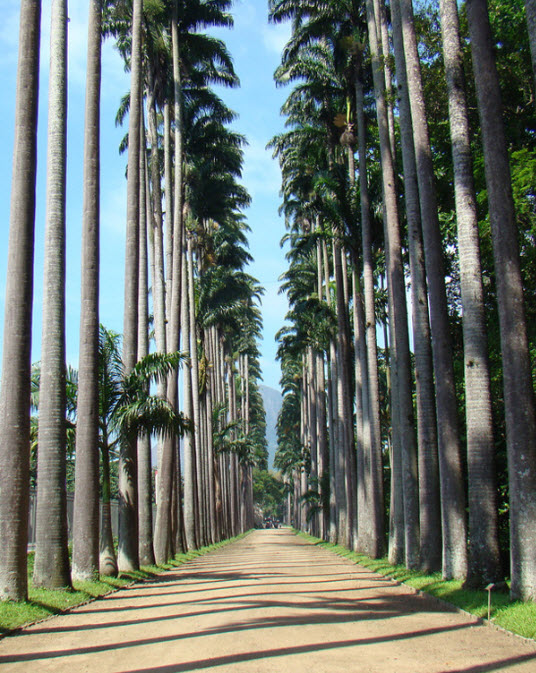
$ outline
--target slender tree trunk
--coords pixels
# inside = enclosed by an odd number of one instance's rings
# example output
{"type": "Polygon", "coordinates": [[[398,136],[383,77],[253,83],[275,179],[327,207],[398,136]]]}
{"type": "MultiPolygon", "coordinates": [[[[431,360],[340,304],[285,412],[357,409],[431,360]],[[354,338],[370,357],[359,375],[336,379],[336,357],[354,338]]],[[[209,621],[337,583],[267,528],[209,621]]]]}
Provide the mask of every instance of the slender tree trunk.
{"type": "MultiPolygon", "coordinates": [[[[141,61],[142,53],[141,44],[142,0],[133,0],[131,67],[131,83],[129,117],[129,134],[127,192],[127,223],[125,265],[125,289],[123,343],[123,358],[125,374],[129,374],[137,360],[139,236],[139,189],[140,183],[139,168],[141,107],[142,103],[141,80],[141,61]]],[[[132,438],[127,441],[121,442],[119,466],[119,535],[118,564],[120,572],[130,572],[139,568],[138,545],[138,532],[137,453],[136,440],[132,438]]]]}
{"type": "Polygon", "coordinates": [[[100,99],[101,77],[101,39],[102,9],[101,0],[92,0],[89,4],[85,126],[84,139],[84,183],[82,237],[82,285],[77,410],[75,479],[75,496],[74,500],[72,574],[74,580],[87,581],[95,579],[99,571],[99,455],[98,445],[99,433],[98,355],[99,345],[99,275],[100,253],[99,241],[100,223],[99,197],[100,193],[100,99]]]}
{"type": "Polygon", "coordinates": [[[361,546],[359,542],[360,522],[363,530],[364,516],[364,497],[363,488],[364,484],[363,457],[365,451],[370,451],[369,399],[365,337],[365,319],[362,295],[356,265],[353,265],[352,274],[353,315],[355,364],[354,368],[355,374],[355,400],[356,452],[356,479],[353,487],[356,510],[354,518],[352,548],[356,550],[361,546]]]}
{"type": "MultiPolygon", "coordinates": [[[[330,338],[329,351],[328,390],[329,464],[329,541],[337,544],[338,536],[337,523],[338,519],[339,493],[338,485],[339,477],[336,459],[336,447],[338,443],[338,427],[336,405],[336,372],[337,368],[335,342],[330,338]]],[[[332,300],[329,288],[329,282],[330,276],[328,255],[326,243],[323,239],[323,255],[324,275],[326,279],[326,294],[328,306],[332,305],[332,300]]]]}
{"type": "Polygon", "coordinates": [[[36,548],[33,581],[35,586],[52,589],[71,586],[68,545],[66,486],[66,436],[65,289],[65,225],[66,187],[67,80],[67,0],[54,0],[52,4],[50,58],[47,181],[47,207],[45,241],[45,265],[43,287],[43,327],[40,390],[38,469],[36,522],[36,548]]]}
{"type": "Polygon", "coordinates": [[[397,4],[393,6],[392,12],[395,56],[397,64],[398,90],[406,212],[408,227],[408,245],[410,264],[415,367],[419,479],[420,562],[422,569],[434,571],[441,567],[441,551],[442,547],[441,528],[437,427],[433,362],[428,309],[428,297],[422,237],[421,217],[411,114],[408,92],[401,22],[397,4]]]}
{"type": "Polygon", "coordinates": [[[383,56],[383,69],[385,81],[387,120],[389,132],[389,140],[391,153],[394,159],[396,156],[396,147],[395,124],[393,106],[393,88],[392,83],[393,73],[392,64],[389,58],[390,54],[390,45],[386,15],[386,0],[374,0],[374,8],[377,26],[378,40],[383,56]]]}
{"type": "Polygon", "coordinates": [[[467,105],[465,95],[464,77],[458,18],[457,5],[451,0],[441,0],[440,4],[444,59],[449,99],[449,117],[454,169],[461,293],[463,310],[465,390],[467,437],[469,511],[469,562],[467,584],[474,586],[485,586],[502,578],[498,536],[497,497],[495,471],[491,391],[480,253],[475,191],[474,190],[467,105]]]}
{"type": "MultiPolygon", "coordinates": [[[[309,425],[310,447],[310,489],[319,492],[318,466],[318,446],[317,423],[317,410],[318,404],[317,400],[316,379],[316,359],[314,356],[312,347],[308,345],[307,352],[308,388],[308,411],[309,425]]],[[[310,522],[311,534],[318,537],[319,530],[318,523],[318,512],[315,511],[310,522]]]]}
{"type": "Polygon", "coordinates": [[[409,96],[413,128],[422,223],[429,296],[430,318],[436,389],[439,452],[443,516],[443,573],[446,578],[463,578],[467,572],[465,503],[463,477],[455,389],[454,372],[444,277],[444,267],[434,182],[434,173],[427,124],[411,2],[404,0],[395,0],[400,9],[409,96]]]}
{"type": "Polygon", "coordinates": [[[149,138],[151,149],[150,174],[153,198],[153,208],[149,222],[152,229],[152,235],[154,242],[154,274],[152,279],[155,338],[157,352],[166,352],[166,326],[164,260],[163,221],[161,183],[156,109],[153,90],[149,90],[147,98],[147,110],[149,138]]]}
{"type": "Polygon", "coordinates": [[[363,404],[368,424],[364,431],[363,463],[361,493],[361,512],[358,507],[361,526],[357,526],[361,549],[367,553],[373,554],[377,553],[376,540],[383,538],[383,517],[384,503],[382,479],[371,475],[371,464],[382,470],[379,387],[374,282],[374,265],[372,251],[372,230],[368,187],[366,127],[365,120],[362,74],[360,69],[356,78],[356,109],[359,157],[359,175],[363,268],[366,356],[366,372],[368,393],[363,404]],[[379,487],[378,494],[372,490],[379,487]]]}
{"type": "Polygon", "coordinates": [[[468,0],[467,9],[472,57],[482,135],[495,267],[503,368],[503,382],[506,422],[509,483],[511,594],[513,598],[536,599],[536,497],[536,416],[526,324],[515,215],[507,150],[501,113],[502,109],[500,90],[493,52],[493,45],[486,0],[468,0]]]}
{"type": "Polygon", "coordinates": [[[344,475],[346,498],[346,517],[345,543],[348,548],[352,548],[353,544],[352,536],[355,513],[355,460],[354,431],[353,427],[351,391],[352,387],[351,378],[352,369],[350,355],[350,330],[348,314],[348,277],[345,260],[346,256],[342,246],[339,250],[340,266],[336,263],[336,277],[340,272],[342,283],[343,295],[338,295],[337,304],[337,315],[341,316],[339,341],[340,363],[340,371],[342,387],[340,391],[342,396],[341,435],[344,439],[344,475]]]}
{"type": "MultiPolygon", "coordinates": [[[[166,317],[169,322],[170,316],[172,289],[173,259],[174,240],[173,236],[174,230],[174,212],[175,206],[173,196],[173,173],[171,151],[171,121],[170,104],[167,99],[164,104],[164,183],[165,205],[165,268],[166,288],[165,297],[166,317]]],[[[182,118],[180,107],[178,111],[175,105],[174,111],[180,122],[182,118]]],[[[178,46],[176,60],[178,61],[178,46]]],[[[180,85],[180,70],[179,72],[179,87],[180,85]]],[[[173,68],[175,69],[175,57],[173,68]]]]}
{"type": "MultiPolygon", "coordinates": [[[[326,394],[324,356],[320,351],[315,351],[316,364],[315,368],[316,374],[317,401],[318,445],[318,467],[319,489],[322,507],[319,536],[326,540],[329,527],[329,485],[327,481],[329,466],[329,453],[327,433],[326,410],[327,399],[326,394]]],[[[324,300],[322,262],[322,245],[318,240],[316,250],[317,276],[317,291],[320,301],[324,300]]],[[[317,222],[317,229],[320,227],[317,222]]]]}
{"type": "Polygon", "coordinates": [[[36,148],[39,79],[39,59],[41,4],[40,0],[21,0],[13,165],[11,195],[9,246],[6,288],[0,404],[0,486],[2,490],[0,501],[0,569],[0,598],[20,601],[27,599],[27,557],[29,490],[30,394],[35,210],[36,148]]]}
{"type": "MultiPolygon", "coordinates": [[[[195,441],[194,428],[186,430],[183,439],[184,471],[184,516],[187,550],[198,549],[198,542],[196,532],[196,515],[197,509],[196,484],[195,441]]],[[[182,300],[181,305],[183,345],[182,349],[188,360],[187,364],[183,367],[184,412],[187,418],[193,422],[191,356],[191,348],[188,291],[188,271],[186,260],[183,260],[182,279],[182,300]]]]}
{"type": "MultiPolygon", "coordinates": [[[[386,254],[389,306],[389,322],[391,338],[390,356],[391,360],[392,392],[391,410],[393,418],[397,423],[393,422],[393,450],[397,465],[405,455],[406,467],[406,483],[410,480],[416,483],[415,442],[413,424],[413,417],[406,299],[396,192],[394,162],[390,148],[385,99],[385,86],[382,67],[382,55],[376,39],[377,34],[372,0],[367,0],[367,19],[372,61],[376,109],[379,129],[384,207],[384,234],[386,242],[386,254]]],[[[408,510],[412,519],[404,524],[412,531],[412,541],[418,528],[418,512],[413,504],[408,510]]],[[[381,476],[378,465],[372,465],[373,476],[378,480],[381,476]]],[[[397,492],[404,487],[396,478],[395,485],[397,492]]],[[[413,551],[409,550],[408,555],[413,561],[413,551]]],[[[377,554],[384,540],[379,540],[377,554]]]]}
{"type": "Polygon", "coordinates": [[[111,518],[111,499],[110,476],[110,454],[107,433],[103,432],[101,448],[102,472],[102,508],[100,532],[99,565],[100,574],[106,576],[116,576],[118,571],[117,562],[114,545],[111,518]]]}
{"type": "MultiPolygon", "coordinates": [[[[180,345],[181,291],[182,277],[182,234],[183,226],[182,203],[182,87],[180,69],[179,43],[177,21],[177,8],[175,4],[172,22],[172,39],[174,94],[175,150],[174,196],[171,200],[170,161],[166,160],[166,207],[167,211],[166,250],[168,277],[167,300],[167,346],[169,352],[179,351],[180,345]],[[171,201],[173,201],[173,218],[169,218],[171,201]]],[[[172,499],[174,478],[173,471],[174,460],[180,473],[180,454],[177,448],[177,442],[169,438],[163,441],[160,462],[158,503],[155,536],[155,556],[158,563],[166,561],[170,552],[172,499]]],[[[178,410],[178,375],[175,371],[168,379],[167,395],[170,403],[178,410]]],[[[177,511],[179,516],[178,527],[182,528],[181,503],[180,497],[177,502],[177,511]]],[[[166,148],[166,158],[170,153],[166,148]]]]}
{"type": "Polygon", "coordinates": [[[210,544],[215,543],[218,539],[216,517],[216,497],[215,472],[214,468],[215,464],[214,456],[213,435],[212,421],[213,411],[213,394],[212,389],[213,385],[212,376],[207,375],[205,412],[205,423],[207,431],[207,464],[208,486],[208,494],[209,498],[208,507],[208,516],[210,544]]]}
{"type": "Polygon", "coordinates": [[[195,517],[196,537],[199,545],[204,545],[206,541],[205,521],[204,517],[205,511],[203,499],[203,473],[201,435],[199,396],[199,368],[197,346],[197,329],[195,311],[194,264],[192,232],[188,232],[186,246],[188,307],[189,315],[189,347],[191,366],[192,419],[194,428],[194,452],[196,483],[196,500],[195,517]]]}
{"type": "MultiPolygon", "coordinates": [[[[148,296],[148,266],[147,243],[147,225],[151,220],[152,214],[150,200],[144,126],[142,121],[140,128],[140,137],[143,143],[140,155],[140,216],[139,239],[139,258],[138,351],[137,355],[138,361],[149,353],[148,296]]],[[[155,561],[153,549],[152,484],[152,471],[151,438],[147,433],[137,439],[138,484],[139,555],[140,565],[152,565],[155,561]]]]}

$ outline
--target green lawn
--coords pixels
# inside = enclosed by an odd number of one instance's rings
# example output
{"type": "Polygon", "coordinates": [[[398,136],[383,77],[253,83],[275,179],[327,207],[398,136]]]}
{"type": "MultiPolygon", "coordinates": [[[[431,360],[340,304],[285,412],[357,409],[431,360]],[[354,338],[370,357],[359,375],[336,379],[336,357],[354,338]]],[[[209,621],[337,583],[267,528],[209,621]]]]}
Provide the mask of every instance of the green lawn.
{"type": "Polygon", "coordinates": [[[32,576],[34,553],[29,553],[28,558],[29,598],[27,602],[16,603],[11,601],[0,601],[0,636],[8,633],[13,630],[56,614],[60,614],[71,608],[127,586],[138,581],[150,580],[163,571],[179,566],[189,560],[214,550],[243,536],[238,537],[193,551],[175,556],[174,560],[161,566],[145,566],[135,573],[122,574],[116,578],[102,577],[99,581],[87,582],[75,582],[73,590],[50,590],[34,588],[31,580],[32,576]]]}
{"type": "MultiPolygon", "coordinates": [[[[488,593],[483,590],[462,589],[462,581],[444,581],[439,573],[428,575],[418,571],[408,570],[405,566],[392,566],[386,558],[372,559],[362,554],[350,551],[342,546],[326,542],[300,532],[299,534],[319,546],[330,550],[382,575],[387,576],[445,601],[481,618],[488,619],[488,593]]],[[[508,593],[496,591],[491,594],[491,620],[493,624],[524,637],[536,640],[536,603],[530,602],[510,601],[508,593]]]]}

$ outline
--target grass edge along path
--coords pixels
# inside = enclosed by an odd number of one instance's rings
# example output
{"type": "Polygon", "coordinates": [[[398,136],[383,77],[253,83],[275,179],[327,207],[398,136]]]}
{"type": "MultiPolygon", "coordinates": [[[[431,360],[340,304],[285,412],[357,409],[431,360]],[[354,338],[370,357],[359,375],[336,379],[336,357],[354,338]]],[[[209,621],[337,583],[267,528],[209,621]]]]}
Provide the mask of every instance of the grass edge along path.
{"type": "MultiPolygon", "coordinates": [[[[443,580],[440,572],[432,574],[426,574],[422,572],[408,569],[402,565],[391,565],[386,557],[379,559],[373,559],[361,553],[349,550],[341,545],[330,543],[300,531],[294,530],[297,535],[320,547],[331,551],[383,576],[387,577],[456,607],[485,621],[488,616],[488,592],[484,590],[464,589],[461,580],[443,580]]],[[[491,590],[491,625],[495,626],[530,640],[536,640],[536,602],[511,601],[507,593],[491,590]]]]}
{"type": "Polygon", "coordinates": [[[32,582],[33,553],[29,554],[28,573],[28,585],[29,600],[24,602],[0,601],[0,638],[15,632],[23,627],[39,622],[59,614],[63,614],[78,606],[85,604],[138,582],[145,581],[150,581],[163,572],[180,566],[188,561],[211,552],[221,547],[236,541],[247,535],[251,531],[247,531],[241,535],[184,553],[177,554],[174,559],[165,564],[160,565],[142,566],[138,572],[122,573],[117,577],[107,577],[101,576],[99,580],[88,582],[73,582],[73,589],[48,590],[35,588],[32,582]]]}

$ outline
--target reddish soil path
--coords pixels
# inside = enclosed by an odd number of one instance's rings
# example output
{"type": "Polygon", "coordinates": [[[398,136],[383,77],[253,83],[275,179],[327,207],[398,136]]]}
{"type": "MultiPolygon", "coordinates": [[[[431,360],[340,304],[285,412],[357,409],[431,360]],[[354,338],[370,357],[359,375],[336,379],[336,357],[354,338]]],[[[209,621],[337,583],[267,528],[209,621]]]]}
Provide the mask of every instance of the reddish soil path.
{"type": "Polygon", "coordinates": [[[0,640],[0,671],[127,673],[172,673],[212,670],[217,673],[264,673],[268,672],[315,673],[437,673],[536,672],[536,645],[486,626],[478,626],[471,618],[446,609],[388,580],[280,529],[254,532],[243,539],[162,575],[158,581],[135,586],[26,629],[21,634],[0,640]]]}

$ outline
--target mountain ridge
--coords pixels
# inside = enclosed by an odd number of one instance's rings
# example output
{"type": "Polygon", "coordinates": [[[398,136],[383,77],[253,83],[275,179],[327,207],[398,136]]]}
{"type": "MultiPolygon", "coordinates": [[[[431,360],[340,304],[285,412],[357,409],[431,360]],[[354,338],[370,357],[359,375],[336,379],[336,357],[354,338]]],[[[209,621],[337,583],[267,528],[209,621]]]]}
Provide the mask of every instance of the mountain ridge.
{"type": "Polygon", "coordinates": [[[276,429],[277,419],[282,403],[282,395],[280,391],[260,383],[259,388],[263,401],[264,407],[266,414],[266,436],[268,447],[268,468],[273,470],[273,463],[277,446],[277,438],[276,429]]]}

